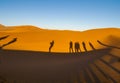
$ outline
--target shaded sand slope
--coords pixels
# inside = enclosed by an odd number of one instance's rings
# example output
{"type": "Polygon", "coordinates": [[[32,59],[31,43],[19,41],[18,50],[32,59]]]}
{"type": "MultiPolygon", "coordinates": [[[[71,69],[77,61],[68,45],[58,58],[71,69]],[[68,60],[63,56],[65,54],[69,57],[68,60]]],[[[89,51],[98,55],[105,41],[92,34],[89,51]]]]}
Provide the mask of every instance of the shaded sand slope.
{"type": "MultiPolygon", "coordinates": [[[[70,40],[74,42],[73,43],[77,41],[78,42],[81,44],[82,44],[82,41],[83,43],[84,41],[88,50],[92,50],[90,46],[89,47],[89,42],[91,42],[94,46],[97,49],[104,48],[104,47],[98,44],[97,40],[99,40],[107,44],[112,45],[116,45],[116,41],[110,41],[114,39],[115,40],[120,39],[120,29],[118,28],[111,28],[97,29],[85,31],[82,32],[78,31],[60,30],[51,30],[43,29],[33,26],[5,26],[1,25],[0,32],[0,37],[8,35],[10,35],[10,37],[6,39],[5,40],[0,42],[0,44],[3,44],[9,41],[13,38],[18,38],[18,41],[15,43],[7,46],[3,48],[6,49],[13,49],[24,50],[41,51],[48,51],[50,41],[54,40],[55,42],[55,44],[53,48],[52,49],[53,52],[68,52],[69,50],[69,44],[70,40]]],[[[81,46],[82,51],[84,51],[82,45],[81,46]]],[[[120,44],[119,45],[120,47],[120,44]]]]}
{"type": "Polygon", "coordinates": [[[111,62],[111,59],[115,58],[115,55],[111,56],[108,54],[110,53],[112,49],[110,48],[106,48],[108,49],[103,49],[95,50],[87,52],[77,53],[57,53],[39,52],[26,51],[8,50],[0,50],[0,61],[1,59],[0,68],[0,72],[1,80],[5,81],[9,83],[119,83],[120,81],[120,66],[118,67],[116,67],[115,63],[119,64],[120,63],[119,58],[120,56],[118,56],[114,62],[111,62]]]}

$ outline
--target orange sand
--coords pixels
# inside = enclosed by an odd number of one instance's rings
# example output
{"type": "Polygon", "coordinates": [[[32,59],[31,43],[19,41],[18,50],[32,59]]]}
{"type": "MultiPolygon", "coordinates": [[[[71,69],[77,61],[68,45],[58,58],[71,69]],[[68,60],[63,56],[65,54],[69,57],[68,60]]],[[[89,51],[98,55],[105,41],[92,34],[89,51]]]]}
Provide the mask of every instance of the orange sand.
{"type": "Polygon", "coordinates": [[[81,43],[84,41],[86,44],[87,50],[91,50],[90,45],[89,47],[89,42],[91,42],[94,46],[96,49],[105,48],[105,47],[100,45],[97,41],[98,39],[106,44],[115,46],[114,45],[120,46],[120,44],[118,40],[120,40],[120,29],[116,28],[112,28],[96,29],[84,31],[83,32],[77,31],[59,30],[52,30],[42,29],[37,27],[31,26],[6,26],[0,25],[0,37],[8,35],[10,35],[10,37],[4,40],[2,40],[0,41],[0,45],[4,44],[8,42],[14,38],[18,37],[18,41],[3,48],[6,49],[11,49],[24,50],[41,51],[48,51],[49,45],[50,47],[50,43],[53,39],[55,42],[53,49],[52,47],[52,52],[68,52],[69,50],[69,42],[72,41],[73,41],[73,43],[77,41],[80,43],[80,48],[81,46],[82,51],[84,51],[83,47],[81,43]]]}

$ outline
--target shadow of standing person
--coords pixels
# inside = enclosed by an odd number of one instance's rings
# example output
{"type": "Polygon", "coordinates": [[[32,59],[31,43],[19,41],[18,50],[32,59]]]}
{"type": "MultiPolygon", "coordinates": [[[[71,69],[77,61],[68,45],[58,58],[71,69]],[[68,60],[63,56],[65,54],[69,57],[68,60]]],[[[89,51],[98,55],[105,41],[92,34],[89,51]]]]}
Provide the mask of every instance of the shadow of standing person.
{"type": "Polygon", "coordinates": [[[69,46],[69,52],[72,53],[73,51],[73,43],[74,42],[70,41],[69,46]]]}
{"type": "Polygon", "coordinates": [[[91,42],[89,42],[89,44],[92,49],[92,50],[96,50],[94,46],[93,46],[91,42]]]}
{"type": "Polygon", "coordinates": [[[75,53],[80,52],[81,52],[80,46],[79,42],[75,42],[75,53]]]}
{"type": "Polygon", "coordinates": [[[51,50],[54,44],[54,40],[50,42],[49,52],[51,52],[51,50]]]}
{"type": "Polygon", "coordinates": [[[82,42],[83,47],[85,51],[86,53],[87,51],[86,47],[85,42],[82,42]]]}

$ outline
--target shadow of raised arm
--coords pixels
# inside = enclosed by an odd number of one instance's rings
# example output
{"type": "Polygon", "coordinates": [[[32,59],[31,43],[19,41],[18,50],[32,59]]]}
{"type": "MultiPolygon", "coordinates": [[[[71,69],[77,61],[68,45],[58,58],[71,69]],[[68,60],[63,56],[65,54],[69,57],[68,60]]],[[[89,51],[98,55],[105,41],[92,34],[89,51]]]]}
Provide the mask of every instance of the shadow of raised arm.
{"type": "Polygon", "coordinates": [[[9,37],[9,35],[2,37],[0,37],[0,40],[7,39],[5,38],[9,37]]]}
{"type": "Polygon", "coordinates": [[[113,46],[109,45],[107,45],[103,43],[98,40],[97,41],[98,43],[104,46],[111,48],[115,48],[120,49],[120,47],[113,46]]]}
{"type": "Polygon", "coordinates": [[[17,41],[17,38],[13,38],[13,40],[12,40],[7,43],[2,45],[1,48],[2,49],[4,47],[17,41]]]}

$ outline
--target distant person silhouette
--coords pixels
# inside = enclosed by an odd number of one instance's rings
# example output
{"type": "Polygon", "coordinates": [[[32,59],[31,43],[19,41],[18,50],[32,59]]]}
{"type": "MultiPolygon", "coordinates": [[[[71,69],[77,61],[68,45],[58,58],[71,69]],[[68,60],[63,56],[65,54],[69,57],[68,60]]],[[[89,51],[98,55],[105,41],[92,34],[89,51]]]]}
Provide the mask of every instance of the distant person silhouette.
{"type": "Polygon", "coordinates": [[[84,42],[82,42],[83,47],[85,51],[86,53],[87,51],[86,46],[84,42]]]}
{"type": "Polygon", "coordinates": [[[75,52],[81,52],[80,45],[78,42],[75,42],[75,52]]]}
{"type": "Polygon", "coordinates": [[[70,48],[69,46],[69,51],[70,53],[73,52],[73,42],[71,40],[69,44],[70,48]]]}
{"type": "Polygon", "coordinates": [[[50,42],[49,52],[51,52],[51,50],[54,44],[54,40],[50,42]]]}

